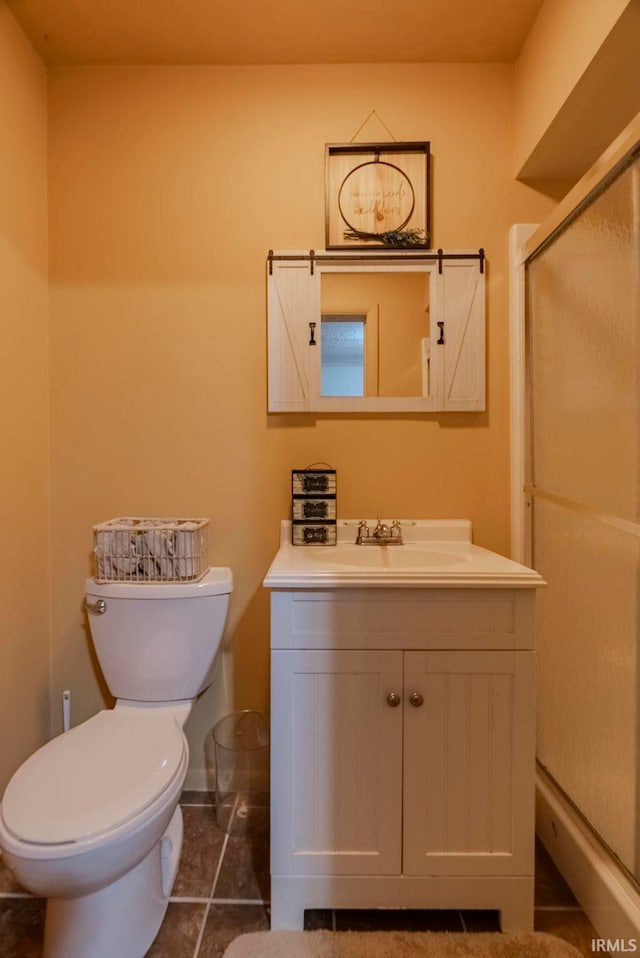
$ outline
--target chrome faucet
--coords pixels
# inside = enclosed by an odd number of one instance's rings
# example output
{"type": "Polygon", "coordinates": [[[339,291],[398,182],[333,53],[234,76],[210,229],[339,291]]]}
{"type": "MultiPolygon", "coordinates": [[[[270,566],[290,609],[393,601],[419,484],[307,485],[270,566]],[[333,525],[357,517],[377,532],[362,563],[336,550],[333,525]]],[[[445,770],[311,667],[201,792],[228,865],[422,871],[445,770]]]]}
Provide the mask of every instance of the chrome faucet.
{"type": "Polygon", "coordinates": [[[395,519],[390,526],[385,523],[384,524],[378,516],[376,528],[370,533],[368,523],[364,520],[360,521],[358,525],[358,531],[356,541],[356,545],[402,545],[403,541],[400,522],[395,519]]]}
{"type": "Polygon", "coordinates": [[[376,527],[373,533],[373,536],[378,539],[387,539],[391,538],[391,534],[389,526],[381,522],[380,516],[378,518],[376,527]]]}

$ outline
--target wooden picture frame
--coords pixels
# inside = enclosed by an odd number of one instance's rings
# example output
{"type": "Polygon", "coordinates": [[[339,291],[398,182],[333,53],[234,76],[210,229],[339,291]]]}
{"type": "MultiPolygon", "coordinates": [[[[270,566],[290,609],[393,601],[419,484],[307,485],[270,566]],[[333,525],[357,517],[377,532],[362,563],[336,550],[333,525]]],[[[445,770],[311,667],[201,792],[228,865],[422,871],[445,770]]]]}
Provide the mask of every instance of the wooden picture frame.
{"type": "Polygon", "coordinates": [[[325,157],[325,249],[414,248],[427,249],[433,247],[430,226],[430,142],[387,142],[376,143],[326,144],[325,157]]]}

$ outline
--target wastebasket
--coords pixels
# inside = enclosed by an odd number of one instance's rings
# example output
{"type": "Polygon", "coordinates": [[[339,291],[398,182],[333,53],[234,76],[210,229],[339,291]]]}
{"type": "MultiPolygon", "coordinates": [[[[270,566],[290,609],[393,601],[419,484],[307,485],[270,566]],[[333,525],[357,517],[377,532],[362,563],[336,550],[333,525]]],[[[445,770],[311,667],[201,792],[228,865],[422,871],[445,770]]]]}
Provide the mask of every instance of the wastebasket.
{"type": "Polygon", "coordinates": [[[253,833],[267,827],[269,820],[269,734],[265,717],[257,710],[245,710],[230,714],[216,723],[211,731],[214,748],[216,778],[216,816],[218,824],[228,833],[233,835],[253,833]]]}

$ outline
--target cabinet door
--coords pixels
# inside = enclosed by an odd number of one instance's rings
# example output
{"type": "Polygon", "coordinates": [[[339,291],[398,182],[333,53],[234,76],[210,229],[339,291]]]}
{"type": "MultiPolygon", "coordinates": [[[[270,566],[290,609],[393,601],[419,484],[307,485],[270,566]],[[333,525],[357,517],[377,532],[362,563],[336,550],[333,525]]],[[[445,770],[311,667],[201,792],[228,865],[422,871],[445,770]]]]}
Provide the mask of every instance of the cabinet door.
{"type": "Polygon", "coordinates": [[[390,875],[400,873],[402,794],[402,707],[390,708],[385,699],[390,691],[402,696],[402,653],[387,651],[276,651],[272,652],[272,874],[390,875]]]}
{"type": "Polygon", "coordinates": [[[319,290],[317,278],[310,273],[309,264],[292,261],[273,264],[268,279],[268,407],[270,412],[309,411],[311,391],[309,361],[309,321],[316,319],[319,312],[319,290]]]}
{"type": "Polygon", "coordinates": [[[442,366],[440,384],[441,393],[436,407],[448,411],[485,410],[485,277],[477,260],[445,262],[439,281],[440,311],[443,320],[442,335],[437,339],[432,336],[432,341],[442,352],[440,357],[442,366]]]}
{"type": "Polygon", "coordinates": [[[525,652],[434,652],[405,652],[405,731],[404,776],[405,788],[404,873],[408,875],[454,875],[463,876],[533,874],[534,751],[535,733],[534,692],[534,653],[525,652]],[[423,696],[424,704],[412,708],[408,698],[414,691],[423,696]]]}

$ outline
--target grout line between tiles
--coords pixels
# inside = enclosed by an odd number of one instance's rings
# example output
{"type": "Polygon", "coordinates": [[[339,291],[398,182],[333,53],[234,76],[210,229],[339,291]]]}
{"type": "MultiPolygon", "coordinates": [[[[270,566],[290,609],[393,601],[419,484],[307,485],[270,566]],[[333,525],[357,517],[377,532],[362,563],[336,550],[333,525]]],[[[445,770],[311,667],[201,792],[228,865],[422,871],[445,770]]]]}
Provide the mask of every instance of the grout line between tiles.
{"type": "Polygon", "coordinates": [[[172,896],[169,898],[169,902],[178,904],[183,903],[206,904],[210,903],[211,899],[208,897],[182,896],[172,896]]]}
{"type": "Polygon", "coordinates": [[[230,829],[232,828],[236,813],[237,806],[239,801],[239,794],[236,794],[232,808],[230,818],[228,824],[228,830],[225,830],[225,835],[216,870],[213,883],[211,890],[210,897],[213,901],[216,886],[219,878],[228,844],[230,835],[230,829]]]}
{"type": "Polygon", "coordinates": [[[196,942],[192,958],[197,958],[204,935],[205,930],[211,905],[207,903],[205,908],[202,922],[201,926],[196,942]]]}
{"type": "Polygon", "coordinates": [[[211,904],[223,904],[246,905],[270,905],[270,900],[260,899],[242,899],[220,898],[212,898],[210,901],[211,904]]]}
{"type": "Polygon", "coordinates": [[[212,885],[210,895],[210,899],[213,899],[214,892],[220,875],[229,839],[229,833],[225,831],[225,836],[223,842],[212,885]]]}
{"type": "MultiPolygon", "coordinates": [[[[209,897],[185,896],[171,896],[169,900],[172,903],[179,904],[183,903],[206,904],[210,903],[217,904],[254,905],[263,904],[270,904],[270,900],[261,898],[253,899],[242,899],[218,897],[219,898],[209,897]]],[[[13,897],[34,897],[32,896],[10,896],[13,897]]]]}

